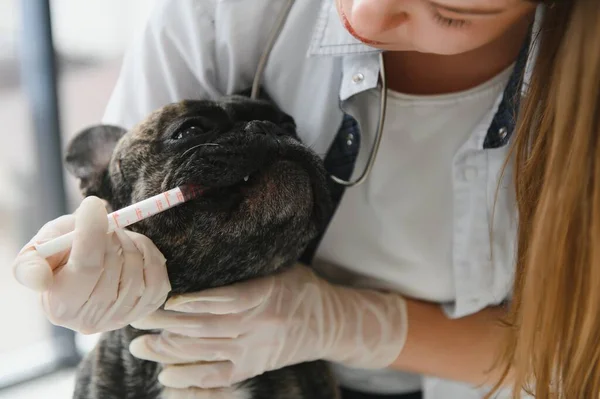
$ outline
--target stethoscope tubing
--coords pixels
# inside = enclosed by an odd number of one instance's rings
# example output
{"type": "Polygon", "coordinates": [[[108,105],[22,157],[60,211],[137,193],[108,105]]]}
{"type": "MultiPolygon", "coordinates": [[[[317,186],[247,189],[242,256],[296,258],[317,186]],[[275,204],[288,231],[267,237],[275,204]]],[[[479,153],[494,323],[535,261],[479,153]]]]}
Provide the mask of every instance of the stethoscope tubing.
{"type": "MultiPolygon", "coordinates": [[[[372,170],[379,150],[383,135],[387,104],[387,86],[383,52],[379,53],[380,75],[380,104],[379,117],[374,144],[372,148],[366,165],[362,173],[354,180],[345,180],[330,174],[330,178],[338,184],[348,187],[352,187],[364,183],[372,170]]],[[[279,35],[290,12],[295,0],[288,0],[283,9],[276,20],[274,28],[270,35],[267,45],[260,58],[254,78],[250,97],[254,99],[258,98],[262,77],[270,54],[279,35]]]]}

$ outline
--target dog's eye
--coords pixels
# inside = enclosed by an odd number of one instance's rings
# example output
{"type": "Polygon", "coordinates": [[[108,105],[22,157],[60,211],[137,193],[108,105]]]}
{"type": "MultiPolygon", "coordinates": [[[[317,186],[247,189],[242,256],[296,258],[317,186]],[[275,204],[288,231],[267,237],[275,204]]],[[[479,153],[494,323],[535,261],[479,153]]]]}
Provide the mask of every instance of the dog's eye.
{"type": "Polygon", "coordinates": [[[191,126],[177,131],[173,136],[173,139],[178,140],[184,139],[190,136],[202,134],[202,130],[199,127],[195,126],[191,126]]]}
{"type": "Polygon", "coordinates": [[[211,135],[219,130],[218,124],[207,118],[199,117],[195,117],[191,118],[188,118],[174,127],[173,132],[168,136],[173,140],[182,140],[193,137],[198,137],[211,135]]]}

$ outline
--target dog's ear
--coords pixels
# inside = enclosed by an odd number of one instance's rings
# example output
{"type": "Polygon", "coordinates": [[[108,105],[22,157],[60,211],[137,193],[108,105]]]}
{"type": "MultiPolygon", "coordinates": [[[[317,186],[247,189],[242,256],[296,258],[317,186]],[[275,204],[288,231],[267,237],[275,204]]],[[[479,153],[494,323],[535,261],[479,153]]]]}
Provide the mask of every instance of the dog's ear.
{"type": "Polygon", "coordinates": [[[66,167],[69,172],[79,180],[81,193],[85,196],[93,195],[108,200],[110,195],[110,185],[108,177],[108,167],[114,150],[118,142],[127,131],[120,127],[109,125],[96,125],[87,128],[76,134],[69,144],[66,152],[65,161],[66,167]]]}

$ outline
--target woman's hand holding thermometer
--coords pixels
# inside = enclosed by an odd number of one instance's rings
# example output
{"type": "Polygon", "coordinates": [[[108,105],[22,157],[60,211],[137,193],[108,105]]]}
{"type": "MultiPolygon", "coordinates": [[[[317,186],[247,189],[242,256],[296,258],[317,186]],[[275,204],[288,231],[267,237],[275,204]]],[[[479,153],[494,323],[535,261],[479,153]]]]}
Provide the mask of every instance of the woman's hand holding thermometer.
{"type": "MultiPolygon", "coordinates": [[[[108,220],[108,234],[118,228],[123,228],[183,203],[201,193],[201,189],[196,186],[189,185],[174,188],[165,192],[151,197],[111,213],[107,216],[108,220]]],[[[47,258],[70,248],[73,240],[74,231],[46,242],[34,245],[38,253],[43,257],[47,258]]]]}
{"type": "Polygon", "coordinates": [[[155,311],[164,303],[171,288],[168,277],[165,258],[148,237],[122,228],[126,226],[182,203],[202,192],[197,187],[182,186],[153,197],[108,215],[103,201],[96,197],[86,197],[74,214],[62,216],[44,225],[32,240],[20,251],[13,264],[14,277],[23,285],[40,293],[44,311],[51,323],[85,333],[95,333],[119,329],[155,311]]]}

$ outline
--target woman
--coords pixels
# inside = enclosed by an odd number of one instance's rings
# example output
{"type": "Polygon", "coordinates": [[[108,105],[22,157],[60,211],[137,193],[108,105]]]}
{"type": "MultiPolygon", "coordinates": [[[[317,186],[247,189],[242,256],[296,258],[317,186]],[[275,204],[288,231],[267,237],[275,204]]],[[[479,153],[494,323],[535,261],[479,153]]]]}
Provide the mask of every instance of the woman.
{"type": "MultiPolygon", "coordinates": [[[[383,57],[388,96],[382,144],[365,183],[357,186],[332,185],[337,208],[327,230],[301,260],[314,266],[319,276],[302,265],[278,276],[171,299],[163,311],[155,311],[169,290],[161,254],[147,238],[124,231],[105,239],[102,229],[106,212],[95,198],[86,199],[74,216],[66,216],[45,226],[32,241],[39,241],[75,227],[76,237],[71,251],[45,261],[27,245],[16,260],[15,274],[20,283],[40,291],[50,321],[83,332],[107,331],[131,323],[141,329],[165,328],[164,334],[144,336],[129,348],[135,356],[167,364],[159,379],[165,386],[209,388],[228,385],[271,369],[320,357],[332,362],[343,389],[343,398],[481,398],[494,383],[518,395],[526,387],[542,399],[555,392],[567,397],[597,397],[600,393],[600,350],[595,340],[600,330],[595,308],[600,296],[593,288],[600,280],[598,240],[600,233],[600,146],[597,141],[600,79],[600,3],[584,0],[548,2],[545,7],[527,0],[296,0],[268,61],[262,84],[273,100],[296,119],[302,139],[323,155],[330,174],[343,180],[354,180],[363,172],[374,140],[380,103],[378,50],[385,50],[383,57]],[[106,277],[135,262],[153,282],[138,298],[119,293],[119,279],[106,277]],[[514,121],[522,89],[526,95],[517,128],[514,121]],[[532,26],[537,8],[543,24],[532,26]],[[505,163],[511,147],[515,158],[505,163]]],[[[146,27],[129,52],[103,122],[130,127],[159,105],[187,98],[214,98],[249,87],[275,19],[287,2],[270,0],[209,1],[160,0],[146,27]]]]}

